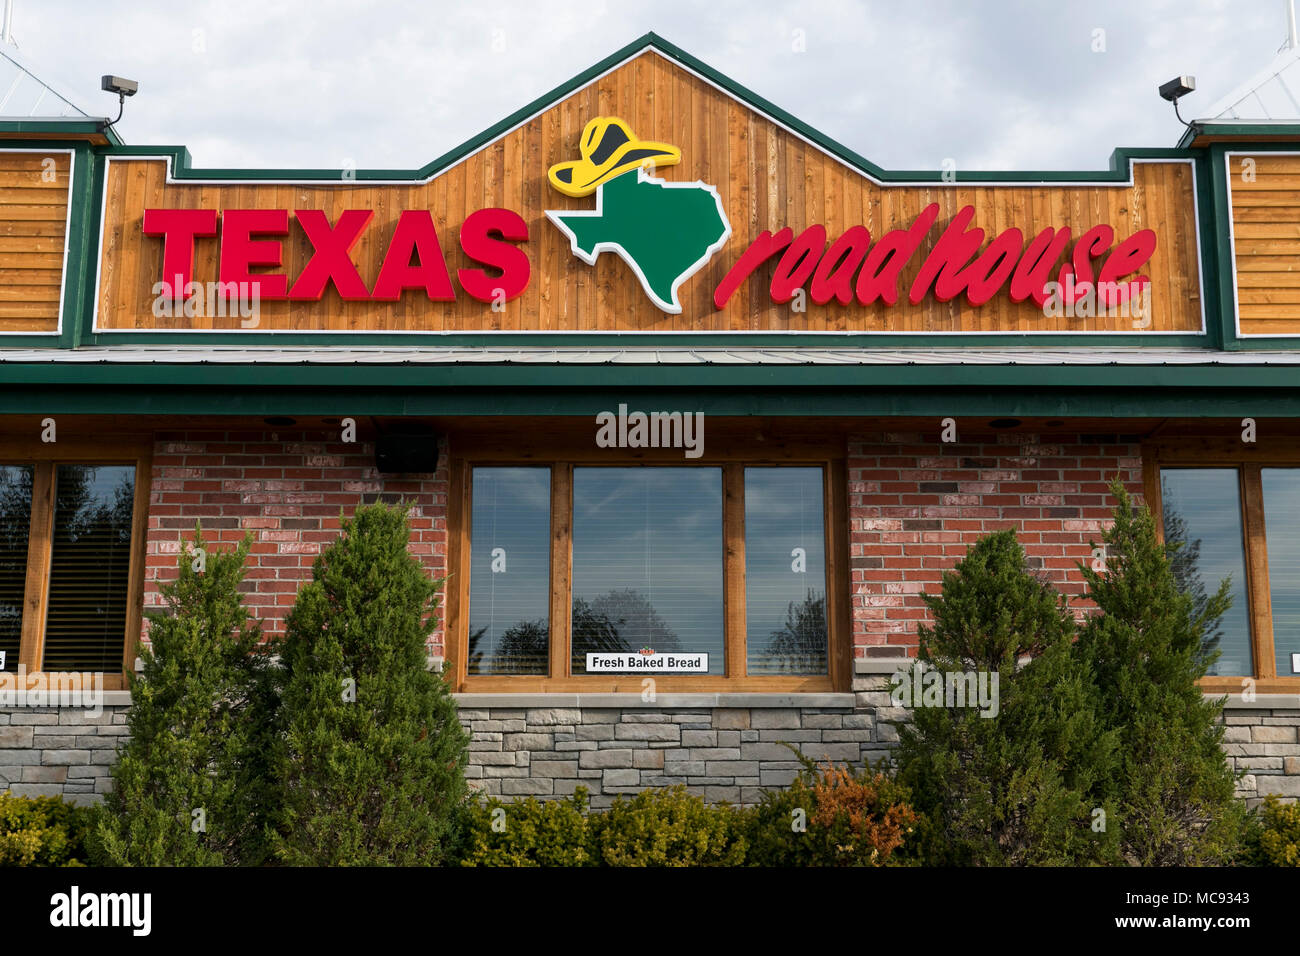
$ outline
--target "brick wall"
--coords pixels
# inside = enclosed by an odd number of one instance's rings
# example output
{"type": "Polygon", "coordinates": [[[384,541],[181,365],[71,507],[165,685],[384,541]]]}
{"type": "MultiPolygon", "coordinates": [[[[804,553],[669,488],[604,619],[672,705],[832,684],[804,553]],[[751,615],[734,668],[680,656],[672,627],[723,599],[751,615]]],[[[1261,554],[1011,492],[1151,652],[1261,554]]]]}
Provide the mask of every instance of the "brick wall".
{"type": "MultiPolygon", "coordinates": [[[[851,557],[854,656],[891,655],[915,648],[917,626],[927,615],[920,592],[937,592],[943,570],[951,568],[980,536],[992,531],[1014,527],[1032,566],[1042,571],[1061,591],[1078,596],[1085,589],[1075,563],[1091,556],[1090,540],[1099,542],[1104,523],[1110,514],[1108,484],[1118,472],[1131,493],[1141,500],[1142,478],[1139,438],[1113,434],[1039,436],[1016,433],[959,435],[959,442],[943,443],[913,432],[852,435],[847,452],[851,557]]],[[[1074,601],[1077,611],[1084,612],[1085,601],[1074,601]]]]}
{"type": "MultiPolygon", "coordinates": [[[[310,580],[314,557],[339,534],[341,512],[349,516],[362,502],[410,500],[411,550],[436,577],[446,575],[447,470],[445,448],[438,473],[422,476],[381,476],[374,468],[373,444],[364,442],[344,443],[338,434],[270,429],[264,432],[206,432],[158,433],[155,441],[148,527],[144,601],[146,609],[162,606],[160,584],[176,577],[182,535],[188,542],[199,520],[207,538],[229,549],[248,531],[254,535],[244,588],[246,604],[268,633],[283,633],[284,619],[302,583],[310,580]]],[[[442,654],[443,634],[441,620],[431,638],[434,653],[442,654]]]]}
{"type": "MultiPolygon", "coordinates": [[[[919,592],[934,587],[979,535],[1014,526],[1031,562],[1065,592],[1079,594],[1083,586],[1074,563],[1087,558],[1109,514],[1106,485],[1117,472],[1140,499],[1142,488],[1138,439],[1122,435],[971,434],[947,445],[910,432],[854,435],[849,442],[848,481],[855,654],[891,654],[916,645],[916,625],[926,616],[919,592]]],[[[340,509],[349,514],[362,500],[414,500],[412,550],[436,576],[446,574],[447,459],[438,473],[414,479],[380,476],[374,469],[370,443],[342,443],[335,434],[271,431],[160,433],[156,441],[147,548],[145,608],[160,606],[159,584],[174,576],[181,535],[190,535],[199,519],[210,538],[229,546],[247,529],[256,535],[246,587],[247,603],[269,632],[281,632],[284,617],[321,546],[338,535],[340,509]]],[[[432,637],[437,652],[442,652],[441,628],[432,637]]]]}

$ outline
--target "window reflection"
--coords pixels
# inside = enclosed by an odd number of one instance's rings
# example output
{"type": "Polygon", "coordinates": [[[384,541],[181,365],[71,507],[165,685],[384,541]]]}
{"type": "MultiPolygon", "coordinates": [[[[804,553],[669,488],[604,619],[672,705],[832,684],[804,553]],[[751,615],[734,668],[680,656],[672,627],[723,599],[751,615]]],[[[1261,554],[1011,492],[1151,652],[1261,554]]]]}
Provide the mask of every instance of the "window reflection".
{"type": "Polygon", "coordinates": [[[1300,672],[1292,669],[1292,654],[1300,653],[1300,468],[1263,468],[1261,472],[1264,506],[1276,671],[1277,676],[1291,676],[1300,672]]]}
{"type": "Polygon", "coordinates": [[[550,468],[528,467],[475,467],[472,486],[468,674],[548,674],[549,666],[550,538],[550,468]]]}
{"type": "Polygon", "coordinates": [[[1207,673],[1214,675],[1242,676],[1254,674],[1252,654],[1243,529],[1238,470],[1230,468],[1162,469],[1161,478],[1165,543],[1181,545],[1171,553],[1172,570],[1181,589],[1193,598],[1194,610],[1199,613],[1208,598],[1216,593],[1222,580],[1230,578],[1232,606],[1205,634],[1202,654],[1211,655],[1217,649],[1222,653],[1207,673]]]}
{"type": "Polygon", "coordinates": [[[4,671],[16,672],[19,655],[30,529],[33,469],[29,466],[0,466],[0,652],[4,653],[4,671]]]}
{"type": "Polygon", "coordinates": [[[745,473],[746,624],[749,674],[826,674],[828,669],[828,636],[826,612],[826,583],[822,473],[821,468],[746,468],[745,473]]]}
{"type": "Polygon", "coordinates": [[[43,661],[45,671],[121,671],[127,610],[135,475],[133,466],[59,465],[55,472],[55,503],[43,661]]]}
{"type": "Polygon", "coordinates": [[[723,606],[722,472],[717,468],[625,467],[573,469],[572,673],[585,674],[587,653],[633,653],[649,647],[657,652],[707,652],[709,674],[725,674],[723,606]]]}

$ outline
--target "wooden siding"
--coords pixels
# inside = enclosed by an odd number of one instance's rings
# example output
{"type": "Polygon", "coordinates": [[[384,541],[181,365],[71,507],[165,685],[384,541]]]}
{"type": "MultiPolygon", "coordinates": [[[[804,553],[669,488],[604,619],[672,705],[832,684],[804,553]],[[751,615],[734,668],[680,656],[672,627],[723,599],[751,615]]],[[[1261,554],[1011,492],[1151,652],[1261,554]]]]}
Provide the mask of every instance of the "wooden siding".
{"type": "Polygon", "coordinates": [[[1236,286],[1240,331],[1242,335],[1300,334],[1300,155],[1260,153],[1250,156],[1230,155],[1228,172],[1234,244],[1236,286]]]}
{"type": "Polygon", "coordinates": [[[70,154],[0,150],[0,331],[37,333],[57,331],[63,276],[69,196],[70,154]]]}
{"type": "MultiPolygon", "coordinates": [[[[151,287],[161,279],[162,241],[141,233],[142,211],[147,208],[307,208],[324,210],[332,222],[347,208],[370,208],[377,215],[352,251],[363,279],[372,286],[401,209],[431,209],[450,271],[473,265],[458,247],[459,224],[477,208],[499,206],[519,211],[529,226],[530,283],[524,294],[496,312],[457,289],[457,302],[440,304],[410,291],[398,303],[343,302],[331,284],[320,303],[263,302],[259,330],[410,331],[631,330],[651,332],[718,331],[1062,332],[1135,331],[1132,316],[1046,318],[1032,301],[1014,304],[1004,290],[978,309],[959,299],[907,305],[906,288],[948,222],[964,204],[977,207],[976,224],[991,233],[1016,225],[1029,235],[1048,226],[1071,225],[1075,238],[1094,224],[1111,224],[1120,240],[1148,226],[1158,232],[1157,252],[1144,270],[1153,280],[1151,332],[1199,332],[1202,326],[1192,168],[1187,162],[1136,163],[1133,185],[881,187],[657,54],[647,51],[423,184],[383,185],[167,184],[164,161],[116,160],[110,164],[97,324],[100,329],[239,329],[238,317],[153,317],[151,287]],[[620,115],[641,138],[670,142],[682,148],[682,163],[654,173],[668,181],[701,181],[717,186],[733,230],[726,246],[681,287],[682,314],[668,315],[651,304],[623,260],[606,252],[590,267],[571,254],[567,240],[545,216],[546,209],[593,209],[594,197],[571,199],[550,188],[545,176],[549,165],[578,156],[577,141],[585,122],[598,115],[620,115]],[[774,266],[770,263],[745,282],[721,312],[713,309],[712,292],[751,240],[764,230],[825,224],[831,241],[851,225],[865,225],[875,239],[890,229],[905,227],[932,201],[941,204],[941,216],[904,275],[899,305],[809,305],[805,313],[772,304],[767,289],[774,266]]],[[[283,259],[292,282],[311,252],[299,226],[292,224],[283,259]]],[[[206,283],[217,278],[218,240],[198,239],[194,279],[206,283]]]]}

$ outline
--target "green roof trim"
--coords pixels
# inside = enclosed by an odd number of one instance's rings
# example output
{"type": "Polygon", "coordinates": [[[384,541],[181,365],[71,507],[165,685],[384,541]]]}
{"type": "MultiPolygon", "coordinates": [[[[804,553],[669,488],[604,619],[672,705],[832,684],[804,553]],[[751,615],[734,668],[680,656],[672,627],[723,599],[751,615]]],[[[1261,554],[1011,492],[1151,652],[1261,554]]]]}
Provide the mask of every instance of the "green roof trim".
{"type": "Polygon", "coordinates": [[[1036,389],[963,386],[950,382],[946,387],[853,388],[643,387],[626,382],[588,390],[561,383],[542,391],[526,387],[409,389],[369,387],[343,390],[333,386],[218,390],[201,386],[57,386],[40,391],[0,386],[0,414],[52,415],[69,414],[111,415],[264,416],[496,416],[594,415],[626,403],[631,408],[692,410],[720,416],[843,417],[864,419],[863,428],[875,427],[882,416],[956,417],[960,420],[979,417],[1238,419],[1300,417],[1300,391],[1294,388],[1202,387],[1088,387],[1036,389]]]}
{"type": "MultiPolygon", "coordinates": [[[[1145,333],[1083,334],[1056,333],[1027,335],[1014,333],[898,334],[879,332],[763,332],[733,333],[628,331],[615,333],[547,332],[380,333],[348,332],[297,333],[293,332],[231,332],[107,332],[83,336],[81,344],[97,346],[230,346],[237,342],[241,347],[340,346],[428,347],[432,345],[534,349],[543,347],[566,348],[672,347],[725,348],[933,348],[1096,347],[1202,348],[1211,351],[1215,346],[1214,336],[1199,333],[1150,335],[1145,333]]],[[[39,347],[42,343],[0,342],[0,347],[39,347]]],[[[1271,348],[1290,348],[1276,343],[1271,348]]]]}
{"type": "MultiPolygon", "coordinates": [[[[1049,390],[1079,388],[1124,390],[1140,381],[1147,388],[1230,389],[1254,390],[1276,388],[1295,389],[1300,367],[1289,365],[1090,364],[1086,365],[919,364],[839,365],[789,364],[686,365],[607,363],[585,365],[526,363],[482,364],[416,364],[194,363],[148,364],[65,362],[6,363],[0,367],[0,385],[56,387],[85,385],[106,388],[135,385],[173,388],[178,395],[188,389],[335,388],[343,399],[357,390],[371,388],[400,388],[431,391],[466,388],[707,388],[712,386],[746,388],[941,388],[950,386],[1049,390]],[[339,367],[346,368],[346,387],[340,383],[339,367]]],[[[233,394],[222,390],[222,403],[233,394]]]]}
{"type": "MultiPolygon", "coordinates": [[[[89,297],[94,281],[82,282],[82,276],[93,276],[99,213],[97,197],[101,195],[94,147],[87,143],[74,140],[31,139],[21,141],[21,149],[44,149],[72,153],[72,191],[69,197],[68,237],[59,334],[6,334],[0,337],[0,349],[51,348],[75,348],[79,344],[82,322],[91,305],[89,297]]],[[[0,122],[0,127],[7,125],[23,125],[26,121],[20,123],[0,122]]],[[[0,150],[5,149],[5,141],[0,140],[0,150]]],[[[41,126],[59,125],[51,122],[41,126]]]]}
{"type": "Polygon", "coordinates": [[[55,134],[89,138],[97,134],[106,136],[112,146],[123,146],[123,141],[112,126],[108,125],[106,120],[86,119],[52,119],[48,120],[32,119],[0,119],[0,133],[16,133],[37,137],[55,134]]]}
{"type": "MultiPolygon", "coordinates": [[[[1268,122],[1253,123],[1246,121],[1229,121],[1223,122],[1202,120],[1192,122],[1184,131],[1178,143],[1178,148],[1190,148],[1195,139],[1201,136],[1225,137],[1233,140],[1246,141],[1261,139],[1274,139],[1287,136],[1300,137],[1300,124],[1283,122],[1268,122]]],[[[1280,148],[1295,148],[1295,144],[1281,144],[1280,148]]],[[[1251,146],[1268,144],[1251,142],[1251,146]]]]}

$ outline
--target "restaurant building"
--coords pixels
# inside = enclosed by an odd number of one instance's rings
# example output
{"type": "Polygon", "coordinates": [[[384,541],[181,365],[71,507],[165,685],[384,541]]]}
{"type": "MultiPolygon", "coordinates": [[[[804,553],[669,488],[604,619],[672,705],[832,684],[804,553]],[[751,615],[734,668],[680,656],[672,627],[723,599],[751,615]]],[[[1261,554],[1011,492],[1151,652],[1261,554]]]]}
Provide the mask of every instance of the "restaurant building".
{"type": "Polygon", "coordinates": [[[215,547],[254,535],[245,601],[274,634],[344,514],[373,499],[411,503],[412,551],[444,585],[444,610],[429,643],[472,733],[469,776],[488,793],[554,796],[588,786],[596,806],[640,788],[683,783],[712,799],[749,802],[795,774],[789,741],[815,759],[875,760],[898,738],[888,680],[914,651],[926,593],[983,533],[1014,527],[1032,563],[1086,614],[1077,562],[1097,560],[1115,476],[1160,515],[1164,534],[1196,544],[1186,580],[1210,588],[1231,575],[1233,599],[1206,694],[1228,694],[1226,743],[1247,798],[1300,794],[1300,123],[1295,106],[1296,49],[1191,126],[1177,146],[1116,149],[1109,170],[1047,173],[887,172],[655,35],[645,36],[419,170],[197,169],[184,147],[131,145],[40,81],[11,48],[0,48],[0,295],[0,645],[7,696],[0,697],[0,789],[92,800],[105,791],[145,620],[199,524],[215,547]]]}

